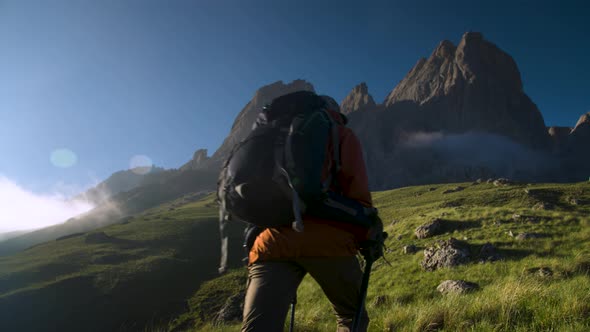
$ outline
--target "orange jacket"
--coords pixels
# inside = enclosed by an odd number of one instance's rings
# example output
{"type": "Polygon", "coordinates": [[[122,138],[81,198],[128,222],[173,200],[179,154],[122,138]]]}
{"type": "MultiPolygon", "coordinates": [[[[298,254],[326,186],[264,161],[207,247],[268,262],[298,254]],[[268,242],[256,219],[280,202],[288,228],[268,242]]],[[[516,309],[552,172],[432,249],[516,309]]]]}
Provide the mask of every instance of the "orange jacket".
{"type": "MultiPolygon", "coordinates": [[[[355,255],[358,249],[358,242],[366,238],[368,229],[334,220],[328,220],[310,216],[303,216],[305,230],[300,233],[295,231],[289,226],[265,229],[256,239],[249,253],[249,263],[251,264],[259,260],[268,260],[301,257],[321,257],[350,256],[355,255]]],[[[372,206],[372,200],[368,185],[368,179],[360,142],[351,129],[345,127],[343,115],[334,111],[328,111],[333,119],[340,123],[339,130],[341,169],[336,176],[339,190],[343,195],[357,200],[367,206],[372,206]]],[[[323,177],[328,177],[331,167],[331,157],[324,165],[323,177]]],[[[333,147],[331,141],[328,146],[328,156],[332,156],[333,147]]]]}

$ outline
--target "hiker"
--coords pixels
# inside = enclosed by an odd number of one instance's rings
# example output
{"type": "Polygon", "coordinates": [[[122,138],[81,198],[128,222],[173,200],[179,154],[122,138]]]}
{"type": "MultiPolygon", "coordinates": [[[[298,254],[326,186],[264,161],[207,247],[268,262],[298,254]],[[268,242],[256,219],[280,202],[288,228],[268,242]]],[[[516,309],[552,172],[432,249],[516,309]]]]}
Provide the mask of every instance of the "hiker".
{"type": "MultiPolygon", "coordinates": [[[[338,331],[351,331],[361,294],[361,283],[363,273],[356,255],[360,246],[370,235],[369,228],[333,219],[320,218],[306,214],[303,217],[303,228],[298,230],[295,224],[261,229],[257,232],[252,232],[247,242],[249,247],[248,260],[249,278],[244,307],[242,331],[282,331],[290,305],[295,302],[297,288],[308,272],[320,286],[332,305],[336,315],[338,331]]],[[[339,161],[329,160],[323,168],[322,181],[330,177],[330,170],[336,161],[339,165],[337,172],[328,185],[329,189],[368,208],[373,207],[360,141],[350,129],[345,127],[346,117],[340,113],[338,104],[331,97],[321,96],[328,114],[337,126],[336,137],[329,142],[327,156],[339,156],[339,161]],[[338,146],[333,146],[336,140],[338,146]]],[[[364,305],[358,323],[358,331],[366,331],[369,321],[364,305]]],[[[378,229],[382,231],[382,224],[379,219],[378,229]]],[[[316,149],[325,149],[325,146],[317,146],[316,149]]]]}

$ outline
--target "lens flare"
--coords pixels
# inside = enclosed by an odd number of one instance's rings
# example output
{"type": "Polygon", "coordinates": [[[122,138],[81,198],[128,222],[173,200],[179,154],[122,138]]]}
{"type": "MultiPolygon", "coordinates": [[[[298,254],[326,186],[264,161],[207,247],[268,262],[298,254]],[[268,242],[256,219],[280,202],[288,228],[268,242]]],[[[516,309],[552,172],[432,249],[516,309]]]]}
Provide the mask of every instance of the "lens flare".
{"type": "Polygon", "coordinates": [[[135,155],[130,159],[129,166],[130,170],[135,173],[143,175],[148,173],[151,171],[153,164],[152,160],[148,157],[144,155],[135,155]]]}
{"type": "Polygon", "coordinates": [[[50,158],[50,162],[56,167],[64,168],[68,168],[74,166],[77,162],[78,159],[76,154],[71,150],[64,148],[60,148],[62,149],[57,149],[51,152],[50,158]]]}

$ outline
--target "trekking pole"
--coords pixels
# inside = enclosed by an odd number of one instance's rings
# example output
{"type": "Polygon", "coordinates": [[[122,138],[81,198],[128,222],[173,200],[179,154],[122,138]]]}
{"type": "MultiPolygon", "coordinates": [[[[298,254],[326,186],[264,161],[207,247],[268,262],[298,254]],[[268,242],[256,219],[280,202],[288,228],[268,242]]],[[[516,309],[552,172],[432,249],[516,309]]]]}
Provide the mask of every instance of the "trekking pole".
{"type": "Polygon", "coordinates": [[[290,327],[289,331],[292,332],[294,331],[294,327],[295,311],[295,306],[297,302],[296,297],[296,295],[293,299],[292,303],[291,314],[291,318],[290,327]]]}
{"type": "Polygon", "coordinates": [[[352,332],[358,332],[359,330],[361,318],[364,310],[365,303],[370,275],[373,261],[369,254],[366,258],[366,262],[361,285],[360,294],[359,305],[358,303],[357,311],[353,323],[352,332]]]}

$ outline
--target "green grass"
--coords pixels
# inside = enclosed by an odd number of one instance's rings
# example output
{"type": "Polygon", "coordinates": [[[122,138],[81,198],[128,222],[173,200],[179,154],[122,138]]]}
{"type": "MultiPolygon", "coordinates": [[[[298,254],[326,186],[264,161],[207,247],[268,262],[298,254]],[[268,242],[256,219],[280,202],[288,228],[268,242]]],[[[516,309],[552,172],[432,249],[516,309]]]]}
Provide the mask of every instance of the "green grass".
{"type": "MultiPolygon", "coordinates": [[[[373,197],[389,234],[386,256],[391,266],[381,260],[375,264],[367,297],[367,306],[371,319],[370,331],[424,331],[437,325],[440,331],[590,331],[590,183],[563,184],[515,185],[500,187],[485,183],[476,185],[462,184],[418,186],[374,193],[373,197]],[[474,262],[454,268],[427,272],[419,266],[423,256],[422,251],[410,255],[402,254],[402,246],[412,244],[423,249],[438,240],[452,237],[467,241],[474,257],[482,245],[489,242],[498,248],[503,257],[502,261],[483,263],[474,262]],[[461,279],[478,283],[481,289],[471,294],[442,296],[435,288],[445,279],[461,279]],[[435,218],[442,218],[456,229],[427,239],[416,239],[413,233],[418,226],[435,218]],[[532,232],[540,234],[540,238],[521,241],[508,235],[510,231],[515,235],[521,232],[532,232]],[[533,272],[539,267],[549,267],[554,274],[543,278],[533,272]],[[533,209],[540,201],[553,208],[545,210],[533,209]],[[465,187],[462,191],[446,194],[441,192],[459,186],[465,187]],[[581,205],[571,205],[571,198],[579,198],[581,205]],[[513,214],[520,214],[521,218],[513,218],[513,214]]],[[[297,331],[334,331],[335,322],[331,307],[318,286],[310,277],[306,277],[298,290],[297,331]]],[[[217,328],[211,325],[195,325],[193,331],[226,331],[239,330],[239,324],[217,328]]],[[[202,298],[209,291],[202,287],[199,291],[202,298]]]]}
{"type": "Polygon", "coordinates": [[[96,330],[135,330],[147,322],[167,324],[169,319],[184,308],[187,295],[195,291],[202,281],[215,277],[219,257],[217,229],[217,208],[213,201],[214,196],[210,195],[204,199],[196,202],[182,198],[146,211],[123,222],[85,234],[41,244],[9,257],[0,257],[0,326],[0,330],[38,330],[49,324],[60,330],[80,330],[76,327],[88,324],[96,330]],[[110,238],[102,243],[86,243],[88,234],[103,232],[110,238]]]}
{"type": "MultiPolygon", "coordinates": [[[[381,260],[374,265],[366,305],[371,318],[370,331],[424,331],[436,325],[440,331],[589,331],[590,327],[590,183],[518,185],[499,187],[489,184],[457,184],[419,186],[374,193],[373,197],[389,234],[386,256],[391,266],[381,260]],[[436,241],[451,237],[467,241],[474,255],[487,242],[494,244],[503,256],[503,260],[489,263],[471,263],[454,268],[427,272],[421,269],[422,250],[436,241]],[[461,279],[478,283],[480,290],[464,295],[440,295],[435,288],[445,279],[461,279]],[[414,228],[439,217],[452,226],[444,233],[428,239],[415,239],[414,228]],[[521,241],[508,235],[511,231],[515,235],[522,232],[537,233],[542,237],[521,241]],[[415,254],[402,254],[402,247],[413,243],[421,250],[415,254]],[[554,273],[548,277],[540,277],[534,270],[548,266],[554,273]],[[461,185],[465,190],[447,194],[441,192],[461,185]],[[534,209],[542,202],[551,209],[534,209]],[[571,205],[571,198],[578,198],[580,205],[571,205]]],[[[239,322],[219,326],[213,319],[228,297],[244,290],[246,275],[245,268],[238,268],[218,278],[216,272],[219,256],[217,209],[212,196],[196,202],[186,197],[158,206],[93,233],[104,232],[110,238],[102,243],[87,243],[87,233],[38,245],[10,257],[0,257],[0,330],[44,330],[49,326],[60,331],[239,331],[239,322]]],[[[335,322],[331,307],[314,281],[306,276],[298,291],[296,331],[334,331],[335,322]]]]}

